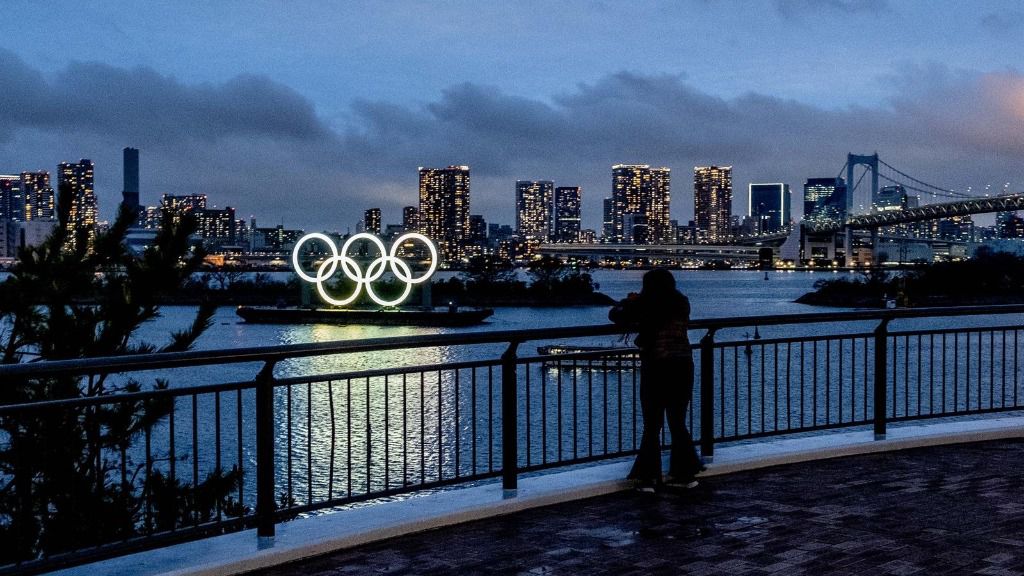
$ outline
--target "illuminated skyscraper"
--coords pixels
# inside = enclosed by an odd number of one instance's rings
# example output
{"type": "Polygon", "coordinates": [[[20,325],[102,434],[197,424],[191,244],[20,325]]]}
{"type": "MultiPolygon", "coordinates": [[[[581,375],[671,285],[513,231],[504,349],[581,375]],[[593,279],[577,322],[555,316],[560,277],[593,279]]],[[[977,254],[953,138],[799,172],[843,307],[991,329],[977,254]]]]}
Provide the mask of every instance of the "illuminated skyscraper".
{"type": "Polygon", "coordinates": [[[197,213],[202,210],[206,210],[207,204],[207,196],[204,194],[174,195],[164,194],[161,199],[161,210],[171,214],[173,223],[177,223],[182,216],[191,213],[197,213]]]}
{"type": "Polygon", "coordinates": [[[648,165],[613,165],[613,185],[611,204],[611,235],[607,240],[615,243],[628,242],[638,244],[659,244],[668,242],[672,236],[670,225],[670,168],[652,168],[648,165]]]}
{"type": "Polygon", "coordinates": [[[554,194],[554,230],[552,240],[556,242],[579,242],[581,230],[581,187],[557,187],[554,194]]]}
{"type": "Polygon", "coordinates": [[[552,181],[534,181],[518,180],[516,184],[516,226],[517,234],[527,240],[534,240],[540,242],[547,242],[551,235],[551,222],[554,187],[552,181]]]}
{"type": "Polygon", "coordinates": [[[696,233],[699,241],[716,243],[728,240],[731,236],[732,197],[731,166],[696,166],[694,170],[694,208],[696,233]]]}
{"type": "Polygon", "coordinates": [[[811,178],[806,181],[804,187],[804,212],[803,219],[808,221],[823,222],[842,222],[847,217],[847,188],[844,179],[840,177],[832,178],[811,178]]]}
{"type": "Polygon", "coordinates": [[[45,171],[38,171],[34,172],[22,172],[20,176],[22,188],[25,199],[25,221],[51,221],[55,219],[55,204],[54,191],[51,186],[50,175],[45,171]]]}
{"type": "Polygon", "coordinates": [[[96,198],[94,191],[94,166],[92,160],[83,159],[78,163],[60,163],[58,167],[58,191],[60,195],[70,195],[70,210],[65,224],[68,234],[65,248],[73,251],[79,249],[79,241],[83,239],[86,243],[86,250],[91,252],[95,241],[98,210],[96,198]]]}
{"type": "Polygon", "coordinates": [[[370,208],[364,212],[364,230],[369,233],[377,235],[381,233],[382,226],[381,225],[381,210],[378,208],[370,208]]]}
{"type": "Polygon", "coordinates": [[[405,232],[419,232],[419,226],[418,209],[414,206],[407,206],[403,208],[403,214],[402,227],[405,232]]]}
{"type": "Polygon", "coordinates": [[[0,220],[8,220],[20,222],[25,221],[25,198],[20,175],[4,175],[0,174],[0,220]]]}
{"type": "Polygon", "coordinates": [[[134,148],[127,147],[123,149],[123,182],[122,205],[137,215],[140,209],[139,186],[139,150],[134,148]]]}
{"type": "Polygon", "coordinates": [[[755,232],[760,234],[776,232],[789,225],[790,219],[791,195],[789,185],[782,183],[751,183],[748,187],[748,215],[754,223],[755,232]]]}
{"type": "Polygon", "coordinates": [[[465,258],[465,247],[469,237],[470,196],[470,175],[468,166],[451,166],[441,169],[419,168],[419,231],[436,243],[442,263],[451,264],[457,263],[465,258]]]}

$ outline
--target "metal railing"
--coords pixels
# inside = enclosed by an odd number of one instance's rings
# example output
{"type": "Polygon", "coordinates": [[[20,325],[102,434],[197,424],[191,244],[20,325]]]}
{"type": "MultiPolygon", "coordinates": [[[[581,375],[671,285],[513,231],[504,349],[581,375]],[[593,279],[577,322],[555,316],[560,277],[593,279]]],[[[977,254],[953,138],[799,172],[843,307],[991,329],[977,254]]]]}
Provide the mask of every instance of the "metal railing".
{"type": "MultiPolygon", "coordinates": [[[[8,448],[29,440],[10,432],[77,422],[101,422],[80,435],[84,440],[100,438],[110,415],[163,403],[165,416],[142,425],[130,445],[91,447],[87,440],[75,454],[96,467],[92,483],[73,497],[128,512],[112,530],[110,517],[81,518],[66,549],[46,549],[48,531],[57,530],[70,495],[48,493],[47,475],[61,468],[50,456],[69,453],[61,446],[33,446],[37,459],[16,460],[0,471],[0,496],[30,508],[0,509],[0,530],[15,531],[27,521],[43,527],[17,558],[0,569],[7,572],[33,572],[253,526],[260,537],[273,537],[276,523],[299,515],[369,499],[499,477],[505,490],[514,491],[520,474],[635,453],[640,437],[638,355],[630,345],[549,355],[519,353],[525,342],[586,343],[594,337],[622,334],[621,326],[600,325],[551,329],[482,332],[21,364],[0,366],[0,382],[140,374],[161,370],[189,386],[128,394],[0,406],[1,444],[8,448]],[[438,362],[364,370],[323,371],[304,365],[298,375],[282,374],[282,364],[346,355],[410,349],[472,351],[438,362]],[[253,366],[252,379],[222,383],[194,382],[199,367],[253,366]]],[[[696,387],[688,421],[705,460],[713,459],[716,442],[853,426],[872,426],[877,438],[884,437],[889,422],[1020,409],[1024,400],[1019,354],[1024,306],[1002,306],[895,310],[694,320],[696,387]],[[984,326],[951,326],[954,317],[979,316],[984,326]],[[943,324],[890,332],[891,322],[943,324]],[[756,337],[736,338],[737,329],[754,327],[756,337]],[[761,339],[758,331],[781,333],[761,339]]]]}

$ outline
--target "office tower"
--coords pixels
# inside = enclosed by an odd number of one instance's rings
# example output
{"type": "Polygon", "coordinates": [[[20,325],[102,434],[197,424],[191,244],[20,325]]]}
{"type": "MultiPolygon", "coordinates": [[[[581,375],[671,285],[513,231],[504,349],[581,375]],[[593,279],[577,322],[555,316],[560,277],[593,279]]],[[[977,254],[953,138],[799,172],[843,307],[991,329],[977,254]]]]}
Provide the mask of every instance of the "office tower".
{"type": "Polygon", "coordinates": [[[139,150],[134,148],[127,147],[123,149],[123,183],[122,206],[136,214],[140,212],[139,183],[139,150]]]}
{"type": "Polygon", "coordinates": [[[552,181],[534,181],[518,180],[516,184],[516,233],[524,239],[547,243],[551,235],[551,219],[554,187],[552,181]]]}
{"type": "Polygon", "coordinates": [[[206,210],[207,204],[207,196],[203,194],[175,195],[163,194],[161,200],[161,210],[168,213],[172,216],[172,220],[176,225],[182,216],[191,213],[197,213],[202,210],[206,210]]]}
{"type": "Polygon", "coordinates": [[[608,241],[619,243],[626,242],[641,244],[658,244],[667,243],[672,236],[669,226],[670,190],[670,168],[652,168],[648,165],[613,165],[612,170],[613,186],[610,209],[610,217],[611,228],[608,241]]]}
{"type": "Polygon", "coordinates": [[[95,241],[98,210],[94,187],[94,166],[91,160],[83,159],[76,163],[61,162],[58,167],[58,192],[61,196],[59,202],[64,203],[63,195],[69,195],[68,203],[70,208],[65,225],[68,232],[65,248],[74,251],[80,249],[79,242],[83,238],[86,244],[85,250],[91,252],[95,241]]]}
{"type": "Polygon", "coordinates": [[[419,224],[418,209],[414,206],[407,206],[403,208],[402,225],[404,232],[419,232],[419,224]]]}
{"type": "Polygon", "coordinates": [[[614,203],[612,198],[608,197],[603,199],[602,226],[601,241],[607,243],[615,241],[614,212],[614,203]]]}
{"type": "Polygon", "coordinates": [[[196,215],[197,225],[197,234],[203,239],[206,244],[216,246],[230,245],[236,242],[236,231],[235,210],[229,206],[222,209],[208,209],[186,210],[196,215]]]}
{"type": "Polygon", "coordinates": [[[782,183],[751,183],[748,187],[748,215],[752,220],[755,233],[762,234],[777,232],[788,226],[790,221],[791,195],[789,185],[782,183]]]}
{"type": "Polygon", "coordinates": [[[470,223],[469,242],[476,245],[486,245],[487,241],[488,225],[483,215],[470,215],[470,223]]]}
{"type": "Polygon", "coordinates": [[[838,223],[844,221],[847,215],[847,188],[844,180],[840,177],[832,178],[812,178],[807,180],[804,185],[804,211],[803,220],[822,223],[838,223]]]}
{"type": "Polygon", "coordinates": [[[4,175],[0,174],[0,220],[7,220],[19,222],[25,222],[25,198],[20,175],[4,175]]]}
{"type": "Polygon", "coordinates": [[[732,199],[731,166],[712,166],[694,166],[694,207],[696,231],[699,242],[719,243],[728,240],[731,236],[732,199]]]}
{"type": "Polygon", "coordinates": [[[552,239],[556,242],[579,242],[581,227],[581,187],[557,187],[554,194],[554,230],[552,239]]]}
{"type": "Polygon", "coordinates": [[[20,178],[25,201],[25,221],[51,221],[55,219],[55,204],[54,191],[51,186],[49,173],[45,171],[38,171],[34,172],[22,172],[20,178]]]}
{"type": "Polygon", "coordinates": [[[364,231],[376,235],[380,235],[382,227],[381,224],[381,210],[378,208],[370,208],[364,212],[364,217],[363,221],[364,227],[364,231]]]}
{"type": "Polygon", "coordinates": [[[419,168],[419,230],[437,245],[442,263],[449,264],[457,263],[465,258],[465,248],[469,231],[470,191],[470,174],[468,166],[449,166],[443,169],[419,168]]]}

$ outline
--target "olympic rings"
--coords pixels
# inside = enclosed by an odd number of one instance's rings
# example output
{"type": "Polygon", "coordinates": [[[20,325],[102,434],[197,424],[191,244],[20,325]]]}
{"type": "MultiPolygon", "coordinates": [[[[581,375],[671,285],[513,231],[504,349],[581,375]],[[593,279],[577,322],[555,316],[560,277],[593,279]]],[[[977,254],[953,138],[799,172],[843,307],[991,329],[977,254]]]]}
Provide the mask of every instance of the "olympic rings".
{"type": "Polygon", "coordinates": [[[380,238],[368,233],[358,233],[348,238],[339,251],[330,237],[320,233],[310,233],[301,238],[295,245],[292,255],[293,268],[298,276],[306,282],[315,283],[319,294],[324,301],[335,306],[345,306],[355,301],[364,286],[369,297],[377,304],[383,306],[396,306],[409,296],[413,285],[426,281],[437,268],[438,258],[437,249],[427,237],[417,233],[407,233],[397,238],[388,251],[380,238]],[[423,243],[430,251],[431,261],[429,269],[421,277],[413,278],[411,269],[405,262],[397,257],[397,252],[400,246],[407,241],[418,241],[423,243]],[[314,277],[303,270],[299,260],[302,245],[308,240],[317,240],[327,245],[331,255],[320,264],[314,277]],[[386,300],[380,297],[373,291],[371,283],[379,279],[389,267],[395,278],[405,284],[405,288],[401,296],[393,300],[386,300]],[[342,299],[335,298],[326,291],[324,283],[338,271],[339,265],[346,278],[356,282],[355,290],[349,297],[342,299]],[[356,260],[348,256],[349,249],[357,240],[367,240],[376,246],[380,255],[368,265],[365,274],[356,260]]]}

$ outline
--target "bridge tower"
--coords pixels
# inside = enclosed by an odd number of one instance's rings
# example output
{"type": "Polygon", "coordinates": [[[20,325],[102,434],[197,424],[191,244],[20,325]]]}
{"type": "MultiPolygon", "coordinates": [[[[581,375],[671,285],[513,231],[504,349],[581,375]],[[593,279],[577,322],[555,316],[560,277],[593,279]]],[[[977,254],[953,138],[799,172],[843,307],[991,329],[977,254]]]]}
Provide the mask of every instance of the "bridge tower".
{"type": "MultiPolygon", "coordinates": [[[[856,185],[854,178],[854,166],[859,165],[866,165],[871,173],[871,189],[868,204],[874,201],[878,193],[878,167],[879,159],[877,153],[870,155],[863,155],[849,154],[846,165],[847,177],[846,181],[847,187],[846,210],[847,218],[853,215],[854,197],[856,185]]],[[[852,252],[853,237],[851,228],[846,227],[844,238],[845,263],[848,268],[853,263],[852,252]]],[[[873,264],[877,255],[877,229],[874,229],[872,236],[873,264]]]]}

